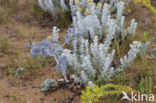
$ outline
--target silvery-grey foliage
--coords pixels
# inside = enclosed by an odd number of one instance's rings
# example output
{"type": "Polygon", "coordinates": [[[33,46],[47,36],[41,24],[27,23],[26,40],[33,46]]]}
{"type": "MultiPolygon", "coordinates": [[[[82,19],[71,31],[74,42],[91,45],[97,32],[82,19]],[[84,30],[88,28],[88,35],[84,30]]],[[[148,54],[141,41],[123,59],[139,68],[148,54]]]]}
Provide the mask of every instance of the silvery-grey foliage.
{"type": "Polygon", "coordinates": [[[103,6],[94,5],[89,7],[88,11],[91,13],[87,14],[84,14],[80,11],[76,11],[76,15],[73,15],[73,27],[76,29],[75,32],[81,32],[86,39],[90,34],[92,40],[93,40],[95,36],[99,36],[104,35],[108,33],[110,26],[108,25],[114,22],[116,26],[117,24],[117,29],[116,33],[119,34],[115,36],[117,37],[120,36],[120,35],[125,37],[126,36],[131,35],[135,35],[137,26],[137,24],[133,18],[130,25],[126,30],[124,26],[125,17],[121,15],[123,15],[124,7],[125,3],[123,2],[118,2],[116,6],[117,6],[117,11],[115,20],[112,16],[115,14],[111,14],[110,9],[111,11],[111,7],[109,7],[109,5],[105,3],[103,6]]]}
{"type": "MultiPolygon", "coordinates": [[[[124,56],[124,58],[120,58],[121,65],[121,69],[124,69],[130,66],[135,59],[137,55],[141,50],[142,47],[143,49],[143,47],[142,43],[135,41],[134,40],[133,44],[130,45],[130,49],[128,53],[128,56],[124,56]]],[[[120,69],[119,68],[119,70],[120,70],[120,69]]]]}
{"type": "MultiPolygon", "coordinates": [[[[61,72],[64,77],[65,81],[68,82],[67,75],[65,75],[69,73],[74,81],[74,82],[84,84],[86,85],[96,81],[101,82],[110,80],[112,76],[113,76],[118,72],[120,72],[131,65],[135,59],[137,55],[137,54],[141,52],[144,45],[143,43],[135,41],[131,44],[130,45],[130,50],[128,51],[128,55],[126,55],[122,58],[120,59],[121,65],[118,65],[117,68],[110,64],[112,64],[113,63],[115,54],[115,50],[112,50],[111,46],[112,42],[112,41],[116,36],[116,30],[118,29],[117,26],[114,21],[111,21],[109,25],[108,33],[105,38],[104,43],[99,43],[99,37],[95,36],[92,43],[89,43],[88,39],[80,38],[78,39],[76,38],[72,40],[72,45],[73,49],[71,50],[62,48],[63,45],[60,45],[58,39],[58,31],[60,30],[55,27],[53,29],[53,37],[48,37],[48,41],[44,41],[40,46],[42,47],[34,46],[33,49],[37,48],[41,48],[41,51],[46,50],[43,55],[54,57],[55,60],[57,64],[56,69],[56,70],[61,72]],[[51,38],[53,39],[51,42],[51,38]]],[[[150,45],[147,41],[146,46],[150,45]]],[[[36,53],[34,50],[33,54],[36,55],[36,53]]],[[[70,32],[68,33],[72,33],[74,32],[70,32]]]]}
{"type": "Polygon", "coordinates": [[[122,0],[124,1],[118,0],[99,0],[97,4],[92,1],[94,0],[70,0],[66,3],[65,4],[65,0],[38,0],[40,7],[45,11],[47,11],[53,14],[56,14],[60,8],[58,7],[61,7],[64,12],[71,10],[73,21],[72,25],[75,29],[75,33],[82,33],[85,38],[89,38],[91,35],[91,39],[93,40],[95,36],[104,35],[108,33],[108,30],[110,22],[114,21],[117,24],[118,28],[116,32],[119,35],[116,35],[117,37],[121,35],[121,36],[134,35],[136,31],[137,24],[133,18],[132,21],[130,25],[127,29],[124,29],[124,23],[125,17],[123,16],[124,8],[125,5],[128,4],[129,0],[122,0]],[[115,20],[112,16],[114,15],[111,11],[115,9],[116,11],[116,16],[115,20]],[[68,5],[69,3],[69,7],[68,5]]]}
{"type": "Polygon", "coordinates": [[[69,65],[73,72],[71,77],[76,83],[87,84],[92,81],[97,81],[99,82],[106,81],[110,80],[112,76],[113,76],[118,72],[120,72],[124,70],[132,64],[136,57],[139,52],[141,52],[141,50],[143,47],[142,43],[140,42],[135,41],[131,44],[130,45],[130,49],[128,52],[128,56],[125,55],[124,58],[122,58],[120,59],[121,65],[118,65],[118,68],[115,69],[111,64],[112,64],[115,53],[115,50],[112,50],[111,53],[108,52],[110,48],[111,41],[115,36],[115,32],[110,32],[107,36],[105,42],[99,44],[98,41],[98,37],[96,36],[95,35],[94,42],[89,45],[88,40],[82,39],[79,44],[76,39],[73,42],[74,49],[72,50],[64,49],[62,55],[65,56],[69,64],[69,65]]]}
{"type": "Polygon", "coordinates": [[[151,50],[151,54],[155,59],[156,57],[156,48],[155,48],[151,50]]]}
{"type": "MultiPolygon", "coordinates": [[[[38,0],[39,6],[45,11],[50,13],[54,15],[56,15],[60,10],[66,12],[70,11],[73,13],[71,14],[76,14],[76,12],[77,12],[79,8],[86,9],[91,7],[93,2],[97,5],[99,4],[97,3],[105,4],[103,3],[108,3],[111,7],[111,11],[113,11],[117,8],[118,2],[122,1],[120,0],[94,0],[96,1],[92,0],[38,0]]],[[[128,5],[130,0],[123,0],[122,3],[123,1],[126,5],[126,6],[128,5]]],[[[96,8],[100,10],[101,9],[97,6],[96,8]]]]}
{"type": "Polygon", "coordinates": [[[46,92],[51,88],[55,86],[56,86],[56,81],[52,79],[49,79],[45,80],[41,85],[43,93],[44,92],[46,92]]]}
{"type": "MultiPolygon", "coordinates": [[[[112,64],[114,60],[115,50],[111,48],[112,40],[118,38],[119,36],[124,37],[129,36],[134,36],[136,32],[137,24],[133,18],[130,24],[126,29],[124,24],[125,22],[125,18],[123,15],[124,10],[124,6],[128,3],[129,0],[124,0],[124,2],[119,0],[101,0],[100,3],[96,4],[91,0],[70,0],[69,3],[71,10],[73,21],[72,26],[74,27],[68,31],[66,38],[67,39],[65,43],[72,43],[72,50],[62,48],[63,44],[60,49],[54,49],[57,51],[59,50],[61,52],[59,54],[55,52],[55,55],[53,55],[53,52],[49,52],[49,56],[53,56],[57,63],[57,70],[61,72],[64,76],[66,83],[68,80],[66,74],[69,73],[74,82],[84,84],[92,85],[95,81],[99,82],[106,81],[110,80],[112,76],[130,66],[136,58],[138,53],[147,48],[142,47],[144,46],[148,47],[149,43],[144,44],[140,42],[134,41],[130,46],[130,50],[128,51],[128,55],[126,55],[122,58],[120,60],[121,65],[118,65],[116,69],[112,64]],[[115,9],[117,13],[112,13],[115,9]]],[[[50,7],[46,2],[50,1],[53,8],[55,0],[44,0],[46,1],[39,0],[41,8],[42,8],[46,11],[51,9],[47,9],[46,7],[50,7]]],[[[58,42],[58,29],[54,26],[53,33],[53,41],[58,42]]],[[[66,6],[67,7],[65,3],[61,0],[62,1],[57,1],[65,11],[66,6]]],[[[52,9],[55,10],[56,8],[52,9]]]]}
{"type": "Polygon", "coordinates": [[[43,10],[52,14],[53,15],[55,15],[61,12],[59,11],[61,10],[65,12],[69,11],[69,9],[65,2],[65,0],[38,0],[39,5],[43,10]]]}

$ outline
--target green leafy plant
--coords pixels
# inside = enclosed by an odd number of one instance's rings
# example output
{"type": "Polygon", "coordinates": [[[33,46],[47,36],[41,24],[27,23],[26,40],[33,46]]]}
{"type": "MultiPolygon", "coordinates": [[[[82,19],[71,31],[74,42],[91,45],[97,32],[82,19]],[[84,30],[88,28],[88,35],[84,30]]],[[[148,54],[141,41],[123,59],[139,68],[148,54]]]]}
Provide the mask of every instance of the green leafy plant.
{"type": "Polygon", "coordinates": [[[24,102],[25,100],[25,99],[21,97],[16,96],[15,94],[11,94],[9,97],[9,99],[14,103],[26,103],[24,102]]]}
{"type": "MultiPolygon", "coordinates": [[[[9,22],[8,21],[8,19],[7,15],[0,15],[0,24],[5,23],[9,22]]],[[[1,12],[0,11],[0,13],[1,13],[1,12]]]]}
{"type": "Polygon", "coordinates": [[[144,38],[147,43],[149,40],[148,35],[145,31],[144,34],[144,38]]]}
{"type": "Polygon", "coordinates": [[[120,47],[118,42],[115,38],[115,46],[117,50],[117,53],[120,53],[120,47]]]}
{"type": "Polygon", "coordinates": [[[12,99],[17,102],[18,101],[18,97],[15,95],[11,95],[11,99],[12,99]]]}
{"type": "Polygon", "coordinates": [[[140,92],[143,93],[150,94],[152,91],[152,79],[153,78],[149,77],[145,76],[147,77],[141,79],[140,84],[140,92]]]}
{"type": "Polygon", "coordinates": [[[9,73],[13,76],[13,80],[16,80],[17,77],[21,77],[24,72],[28,70],[24,68],[23,67],[19,68],[16,70],[13,69],[8,67],[9,69],[9,73]]]}
{"type": "Polygon", "coordinates": [[[141,3],[143,5],[156,15],[156,11],[155,7],[151,5],[151,0],[134,0],[132,1],[136,4],[141,3]]]}
{"type": "Polygon", "coordinates": [[[0,52],[5,53],[9,53],[9,50],[10,44],[8,40],[0,40],[0,52]]]}
{"type": "Polygon", "coordinates": [[[115,95],[119,96],[119,95],[123,93],[124,90],[126,93],[131,93],[129,92],[134,91],[131,87],[120,85],[111,84],[107,84],[105,85],[99,86],[95,85],[92,87],[94,88],[92,88],[88,86],[86,87],[85,91],[82,91],[81,99],[82,103],[99,103],[99,101],[102,97],[115,95]]]}

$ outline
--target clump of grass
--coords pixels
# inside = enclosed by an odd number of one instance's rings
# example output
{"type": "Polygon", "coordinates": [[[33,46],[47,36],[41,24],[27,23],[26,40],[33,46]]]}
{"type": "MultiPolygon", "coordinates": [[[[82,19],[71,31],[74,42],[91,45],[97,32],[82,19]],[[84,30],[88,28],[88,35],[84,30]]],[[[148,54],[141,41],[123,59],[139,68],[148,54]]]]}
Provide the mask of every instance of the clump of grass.
{"type": "Polygon", "coordinates": [[[0,24],[5,23],[9,22],[8,21],[8,20],[7,16],[2,16],[1,14],[0,20],[0,24]]]}
{"type": "Polygon", "coordinates": [[[3,7],[7,9],[5,11],[9,10],[10,11],[9,14],[15,14],[17,12],[18,8],[18,4],[19,0],[1,0],[0,2],[3,7]]]}
{"type": "Polygon", "coordinates": [[[8,21],[8,17],[5,15],[0,15],[0,24],[5,23],[9,22],[8,21]]]}
{"type": "Polygon", "coordinates": [[[7,96],[9,97],[5,100],[8,101],[10,103],[25,103],[26,102],[25,98],[17,96],[16,94],[12,94],[7,96]]]}
{"type": "Polygon", "coordinates": [[[5,54],[9,53],[9,50],[10,44],[8,40],[0,40],[0,52],[5,54]]]}
{"type": "MultiPolygon", "coordinates": [[[[34,20],[33,14],[37,15],[37,19],[41,13],[42,15],[42,11],[38,9],[41,9],[39,8],[35,8],[37,7],[33,5],[38,5],[36,4],[38,3],[33,0],[26,0],[21,2],[20,0],[0,0],[0,4],[1,8],[3,8],[4,9],[2,14],[6,13],[8,14],[6,19],[6,15],[0,15],[0,24],[3,21],[4,22],[8,21],[8,18],[12,18],[13,16],[13,18],[19,20],[17,21],[26,22],[31,22],[32,20],[33,18],[34,20]]],[[[1,14],[1,10],[0,12],[1,14]]]]}
{"type": "Polygon", "coordinates": [[[5,11],[4,9],[0,8],[0,14],[4,14],[2,15],[0,15],[0,24],[7,23],[8,21],[8,15],[5,11]]]}
{"type": "Polygon", "coordinates": [[[0,4],[4,6],[8,6],[9,4],[9,0],[0,0],[0,4]]]}
{"type": "Polygon", "coordinates": [[[16,78],[20,77],[24,77],[28,75],[29,74],[33,73],[38,70],[40,70],[46,65],[51,64],[49,63],[53,61],[50,61],[47,59],[41,56],[40,58],[32,58],[28,56],[29,57],[24,57],[20,55],[12,55],[14,56],[10,56],[9,58],[8,67],[7,65],[8,72],[12,75],[14,80],[16,80],[16,78]],[[22,71],[20,71],[20,68],[22,68],[22,71]]]}
{"type": "Polygon", "coordinates": [[[38,7],[40,6],[35,3],[33,3],[33,13],[34,15],[37,19],[38,20],[40,21],[41,17],[41,14],[42,16],[44,12],[43,11],[40,7],[38,7]]]}
{"type": "Polygon", "coordinates": [[[16,7],[19,0],[0,0],[1,5],[11,8],[15,8],[16,7]]]}
{"type": "Polygon", "coordinates": [[[147,77],[141,79],[140,84],[140,92],[143,93],[150,94],[152,91],[152,79],[149,75],[149,77],[145,76],[147,77]]]}

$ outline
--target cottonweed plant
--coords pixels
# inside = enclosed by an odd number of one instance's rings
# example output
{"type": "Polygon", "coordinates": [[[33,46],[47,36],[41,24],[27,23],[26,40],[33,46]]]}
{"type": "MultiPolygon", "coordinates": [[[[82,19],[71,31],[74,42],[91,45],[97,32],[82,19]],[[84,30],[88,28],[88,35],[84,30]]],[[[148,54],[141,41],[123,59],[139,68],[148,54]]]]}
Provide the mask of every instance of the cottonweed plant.
{"type": "Polygon", "coordinates": [[[48,12],[53,15],[55,15],[59,13],[60,13],[60,8],[61,10],[61,11],[65,12],[69,11],[69,8],[66,3],[68,1],[64,0],[38,0],[39,5],[44,11],[48,12]]]}
{"type": "MultiPolygon", "coordinates": [[[[98,83],[103,83],[109,81],[115,74],[124,70],[128,67],[130,67],[133,62],[136,58],[138,53],[140,53],[144,48],[143,43],[135,41],[130,44],[128,53],[123,58],[119,58],[120,62],[116,67],[111,64],[114,62],[119,62],[114,59],[115,55],[115,51],[112,46],[113,40],[122,37],[121,41],[127,36],[130,40],[129,36],[135,37],[137,24],[133,18],[130,25],[126,28],[124,27],[125,17],[121,15],[123,15],[124,7],[126,2],[121,1],[115,2],[117,10],[115,14],[111,13],[111,7],[108,3],[108,2],[101,5],[99,4],[96,5],[92,0],[87,0],[89,1],[84,0],[78,1],[80,0],[71,0],[69,1],[71,8],[73,5],[73,10],[78,8],[74,6],[81,4],[88,7],[89,13],[84,13],[80,10],[72,11],[73,23],[72,22],[73,28],[68,29],[67,34],[65,37],[65,43],[60,44],[58,40],[59,36],[58,35],[59,29],[56,27],[53,28],[53,36],[48,37],[47,39],[43,41],[38,45],[35,43],[33,43],[31,51],[32,56],[44,55],[46,57],[53,57],[57,64],[56,69],[62,73],[64,77],[66,82],[69,82],[67,74],[69,74],[71,78],[76,83],[85,84],[83,85],[98,83]],[[66,44],[71,44],[73,49],[62,48],[66,44]],[[84,4],[81,2],[86,2],[84,4]]],[[[112,0],[109,3],[111,3],[112,0]]]]}
{"type": "Polygon", "coordinates": [[[64,12],[69,11],[71,11],[72,18],[73,22],[72,25],[74,29],[75,27],[75,34],[80,34],[81,32],[85,38],[89,38],[93,40],[96,35],[101,36],[101,40],[108,32],[109,25],[112,21],[116,23],[118,27],[117,31],[118,35],[119,36],[126,37],[124,36],[135,34],[137,24],[133,18],[130,25],[130,26],[125,29],[124,28],[125,17],[123,15],[122,17],[124,10],[124,6],[128,4],[129,2],[129,0],[125,0],[121,1],[117,0],[77,0],[68,0],[70,1],[62,0],[38,0],[39,4],[43,10],[51,12],[53,14],[57,14],[54,12],[58,12],[58,10],[61,10],[57,8],[61,7],[64,12]],[[115,11],[115,13],[111,12],[114,11],[115,11]]]}
{"type": "MultiPolygon", "coordinates": [[[[66,12],[70,11],[73,13],[71,14],[76,14],[76,10],[77,12],[78,10],[83,12],[85,13],[89,13],[88,8],[90,8],[92,6],[97,5],[97,9],[99,9],[99,7],[100,7],[105,3],[109,3],[109,4],[112,8],[112,10],[115,10],[118,2],[122,0],[38,0],[39,6],[45,11],[50,13],[54,15],[58,13],[57,12],[61,10],[62,11],[66,12]]],[[[121,1],[126,3],[126,5],[128,5],[130,0],[123,0],[121,1]]]]}
{"type": "Polygon", "coordinates": [[[89,38],[93,40],[95,36],[100,36],[100,39],[104,39],[102,38],[109,32],[109,28],[113,26],[111,26],[112,23],[117,26],[116,35],[117,33],[116,37],[122,36],[123,38],[127,36],[133,36],[136,32],[137,22],[136,24],[135,19],[132,19],[130,26],[128,26],[125,30],[125,24],[124,26],[125,18],[126,17],[122,16],[124,11],[124,7],[125,3],[121,1],[116,3],[116,9],[117,9],[115,14],[111,13],[111,6],[105,2],[103,6],[95,5],[89,6],[89,7],[85,13],[84,13],[79,10],[77,10],[75,15],[72,16],[73,20],[73,24],[72,24],[75,29],[76,34],[77,32],[82,33],[85,38],[89,38]]]}
{"type": "MultiPolygon", "coordinates": [[[[58,35],[59,29],[56,27],[53,28],[53,36],[49,36],[46,40],[42,41],[39,45],[33,43],[32,47],[31,48],[31,53],[32,57],[36,56],[43,55],[47,58],[52,57],[54,58],[57,64],[56,69],[62,73],[64,77],[66,82],[68,82],[67,75],[68,74],[70,75],[71,79],[73,79],[75,83],[85,84],[85,85],[89,84],[105,82],[110,80],[116,73],[123,71],[123,70],[131,65],[137,56],[138,53],[142,51],[143,46],[141,42],[134,41],[131,45],[130,43],[130,49],[127,55],[120,59],[121,65],[120,65],[116,68],[111,65],[114,60],[115,51],[111,46],[112,40],[115,36],[117,26],[112,24],[113,27],[111,28],[110,29],[104,42],[105,43],[99,43],[99,39],[96,35],[93,42],[89,44],[89,43],[88,39],[84,39],[83,37],[77,38],[73,38],[71,41],[73,49],[72,50],[66,49],[63,48],[66,42],[62,44],[59,43],[58,39],[58,35]]],[[[66,41],[70,41],[68,39],[72,37],[68,37],[72,31],[74,29],[70,29],[72,30],[69,30],[67,36],[66,41]]]]}
{"type": "Polygon", "coordinates": [[[130,49],[128,52],[128,56],[126,55],[125,54],[124,58],[120,58],[120,61],[121,65],[116,68],[112,66],[113,61],[114,59],[115,51],[113,48],[112,50],[109,54],[109,52],[111,49],[110,45],[111,43],[112,38],[111,38],[113,34],[108,34],[106,39],[104,43],[98,43],[98,39],[97,36],[95,37],[94,42],[89,45],[88,40],[82,39],[80,43],[77,43],[77,40],[74,40],[73,45],[74,45],[73,49],[74,47],[73,51],[66,49],[64,49],[62,55],[66,57],[66,59],[68,62],[70,69],[72,72],[71,78],[77,83],[86,84],[90,83],[93,81],[97,83],[106,82],[110,80],[115,74],[124,70],[126,69],[124,68],[130,67],[137,55],[141,50],[142,46],[142,43],[140,42],[135,41],[131,44],[130,45],[130,49]]]}

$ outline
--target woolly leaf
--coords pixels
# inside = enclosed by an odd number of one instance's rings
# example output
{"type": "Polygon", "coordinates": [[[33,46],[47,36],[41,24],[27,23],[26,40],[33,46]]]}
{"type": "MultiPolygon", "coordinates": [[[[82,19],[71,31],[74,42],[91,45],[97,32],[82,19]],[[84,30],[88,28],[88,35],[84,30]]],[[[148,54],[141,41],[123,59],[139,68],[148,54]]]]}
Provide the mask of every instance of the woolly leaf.
{"type": "Polygon", "coordinates": [[[155,48],[151,50],[151,55],[156,58],[156,48],[155,48]]]}

